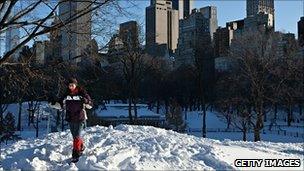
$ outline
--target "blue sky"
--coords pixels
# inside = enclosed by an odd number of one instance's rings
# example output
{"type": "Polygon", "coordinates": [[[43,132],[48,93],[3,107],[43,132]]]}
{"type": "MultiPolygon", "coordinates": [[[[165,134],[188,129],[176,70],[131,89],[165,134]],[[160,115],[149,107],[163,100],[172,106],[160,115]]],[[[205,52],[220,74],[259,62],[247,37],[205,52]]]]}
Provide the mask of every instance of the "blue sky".
{"type": "MultiPolygon", "coordinates": [[[[303,5],[303,0],[275,0],[275,27],[276,31],[281,31],[295,33],[297,37],[297,23],[300,19],[301,16],[304,16],[303,11],[304,10],[303,5]]],[[[246,18],[246,0],[194,0],[194,7],[199,8],[210,5],[216,6],[218,11],[218,20],[219,26],[225,26],[226,22],[246,18]]],[[[137,0],[136,3],[137,7],[134,7],[133,13],[136,12],[137,16],[137,20],[144,25],[145,19],[145,7],[149,6],[151,0],[137,0]]],[[[123,22],[129,20],[134,19],[133,15],[132,17],[122,19],[123,22]]]]}
{"type": "MultiPolygon", "coordinates": [[[[294,33],[297,38],[297,23],[304,14],[303,0],[275,0],[275,27],[276,31],[281,31],[294,33]]],[[[194,0],[194,8],[200,8],[205,6],[212,5],[217,7],[218,16],[218,20],[219,26],[225,26],[226,22],[237,20],[245,18],[246,14],[246,0],[194,0]]],[[[141,24],[143,31],[145,28],[145,8],[150,5],[150,0],[119,0],[122,6],[128,10],[132,15],[128,16],[119,14],[112,19],[117,23],[116,28],[109,28],[112,29],[118,29],[120,23],[131,20],[136,20],[141,24]],[[130,1],[136,5],[134,6],[130,5],[130,1]]],[[[44,10],[38,10],[38,14],[39,13],[43,14],[44,10]]],[[[38,38],[39,39],[46,39],[46,35],[38,38]]],[[[100,42],[106,42],[104,40],[100,42]]]]}

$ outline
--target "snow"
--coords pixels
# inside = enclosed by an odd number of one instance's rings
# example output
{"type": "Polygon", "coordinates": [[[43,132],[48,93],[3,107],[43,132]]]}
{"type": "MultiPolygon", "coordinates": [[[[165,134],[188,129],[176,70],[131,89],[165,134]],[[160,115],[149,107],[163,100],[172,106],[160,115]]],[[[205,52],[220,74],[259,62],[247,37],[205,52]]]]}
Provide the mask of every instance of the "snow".
{"type": "MultiPolygon", "coordinates": [[[[304,126],[294,123],[290,127],[286,126],[287,122],[277,121],[280,129],[276,126],[273,126],[271,131],[268,130],[270,122],[265,122],[264,130],[265,134],[263,134],[263,129],[261,132],[261,139],[266,141],[277,142],[304,142],[304,137],[300,135],[304,133],[304,126]],[[293,135],[299,132],[299,137],[290,136],[288,133],[293,133],[293,135]],[[283,131],[288,131],[287,135],[283,135],[283,131]],[[276,134],[279,129],[281,135],[276,134]]],[[[230,139],[231,140],[242,140],[242,132],[238,129],[231,125],[230,126],[230,130],[239,131],[237,132],[213,132],[219,129],[220,130],[226,130],[227,124],[223,119],[218,117],[218,115],[215,111],[211,112],[212,111],[207,111],[206,118],[206,126],[207,132],[206,136],[213,139],[220,140],[230,139]]],[[[200,137],[202,136],[202,116],[200,113],[203,111],[194,111],[190,112],[186,112],[187,116],[185,120],[187,124],[187,128],[188,134],[194,135],[200,137]]],[[[247,141],[254,141],[254,134],[251,132],[247,134],[247,141]]]]}
{"type": "MultiPolygon", "coordinates": [[[[95,113],[98,115],[96,116],[105,117],[112,117],[123,118],[127,118],[129,117],[128,108],[128,104],[125,104],[122,103],[118,104],[106,104],[106,110],[102,110],[102,108],[100,105],[99,108],[95,110],[95,113]]],[[[150,110],[148,110],[148,106],[145,104],[137,104],[137,109],[138,117],[162,117],[162,115],[156,113],[150,110]]],[[[134,113],[132,109],[132,113],[134,116],[134,113]]]]}
{"type": "MultiPolygon", "coordinates": [[[[188,128],[197,129],[202,129],[202,114],[201,116],[202,111],[193,111],[191,112],[187,112],[187,117],[186,121],[188,126],[188,128]]],[[[210,111],[206,111],[206,127],[209,128],[226,128],[226,123],[217,117],[215,113],[210,111]]]]}
{"type": "MultiPolygon", "coordinates": [[[[22,140],[6,146],[1,150],[0,161],[0,170],[13,170],[17,169],[28,170],[99,170],[103,169],[110,170],[206,170],[229,170],[233,169],[248,170],[248,168],[236,168],[233,163],[235,159],[245,158],[256,158],[261,159],[284,158],[301,159],[301,167],[296,167],[290,168],[286,167],[282,168],[275,168],[277,170],[302,170],[304,162],[304,152],[303,147],[304,143],[286,143],[260,142],[248,142],[225,140],[222,141],[197,137],[168,130],[147,126],[140,126],[120,125],[116,127],[106,127],[98,126],[86,128],[83,134],[86,147],[84,154],[80,159],[78,163],[69,165],[68,162],[72,152],[72,137],[69,131],[56,133],[51,133],[44,139],[34,139],[22,140]]],[[[263,167],[261,168],[249,168],[253,170],[273,170],[274,168],[263,167]]]]}

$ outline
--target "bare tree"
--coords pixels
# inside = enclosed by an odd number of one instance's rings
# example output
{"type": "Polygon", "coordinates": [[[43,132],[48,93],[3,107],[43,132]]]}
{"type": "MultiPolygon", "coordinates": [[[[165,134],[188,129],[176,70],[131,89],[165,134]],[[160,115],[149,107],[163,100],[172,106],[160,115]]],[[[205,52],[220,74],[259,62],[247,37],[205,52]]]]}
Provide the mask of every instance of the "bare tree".
{"type": "MultiPolygon", "coordinates": [[[[10,50],[6,52],[0,60],[0,65],[8,61],[12,54],[18,51],[17,50],[25,45],[36,37],[43,35],[52,31],[56,30],[69,24],[87,14],[93,11],[97,11],[102,7],[106,8],[111,3],[115,2],[115,0],[85,0],[87,7],[77,12],[72,14],[67,20],[58,22],[52,25],[51,22],[54,18],[57,11],[60,5],[69,1],[70,0],[60,0],[59,2],[53,1],[48,1],[40,0],[34,1],[14,0],[9,1],[5,1],[0,3],[0,13],[3,15],[0,19],[0,33],[4,32],[11,27],[17,27],[22,29],[26,34],[22,36],[21,42],[16,46],[10,50]],[[37,10],[42,8],[46,9],[44,14],[37,14],[37,10]],[[13,11],[16,10],[17,12],[13,11]]],[[[85,2],[83,0],[79,0],[79,2],[85,2]]],[[[78,2],[77,0],[72,2],[78,2]]]]}
{"type": "MultiPolygon", "coordinates": [[[[272,74],[276,69],[275,65],[279,59],[277,55],[279,38],[274,33],[270,32],[267,33],[258,31],[254,31],[238,37],[234,40],[233,44],[230,51],[231,53],[231,57],[238,61],[238,69],[239,69],[235,75],[235,81],[245,83],[244,86],[248,87],[248,95],[247,100],[252,106],[253,110],[252,115],[254,120],[251,121],[253,125],[254,129],[254,141],[260,141],[260,130],[263,129],[264,125],[265,106],[270,103],[273,98],[274,100],[273,90],[277,90],[282,84],[274,84],[272,77],[272,74]]],[[[281,82],[282,80],[278,81],[281,82]]]]}
{"type": "Polygon", "coordinates": [[[137,121],[137,106],[136,106],[138,94],[138,90],[141,79],[142,81],[144,71],[145,69],[147,60],[146,55],[139,51],[135,52],[135,51],[131,52],[128,52],[121,60],[123,74],[126,82],[128,93],[129,113],[129,117],[131,122],[133,122],[133,120],[137,121]],[[134,119],[131,112],[132,105],[133,103],[134,115],[134,119]]]}

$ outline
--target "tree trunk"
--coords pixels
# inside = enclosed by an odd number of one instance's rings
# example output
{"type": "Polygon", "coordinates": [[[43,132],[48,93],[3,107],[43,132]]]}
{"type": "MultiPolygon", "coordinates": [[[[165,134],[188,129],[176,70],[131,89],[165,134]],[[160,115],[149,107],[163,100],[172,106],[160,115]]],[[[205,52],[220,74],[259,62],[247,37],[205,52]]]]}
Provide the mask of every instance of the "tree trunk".
{"type": "Polygon", "coordinates": [[[133,122],[132,109],[132,100],[131,96],[129,96],[128,103],[129,103],[128,108],[129,117],[130,123],[131,125],[133,122]]]}
{"type": "Polygon", "coordinates": [[[299,104],[299,113],[301,117],[303,113],[303,111],[302,106],[303,108],[301,101],[299,104]]]}
{"type": "Polygon", "coordinates": [[[287,122],[288,126],[291,126],[292,116],[292,106],[289,102],[288,107],[288,120],[287,118],[288,124],[287,122]]]}
{"type": "Polygon", "coordinates": [[[264,120],[264,122],[267,122],[267,114],[265,110],[263,110],[264,120]]]}
{"type": "Polygon", "coordinates": [[[133,105],[134,109],[133,108],[134,112],[134,117],[135,115],[134,119],[136,122],[138,117],[137,116],[137,110],[136,101],[134,97],[133,101],[133,105]]]}
{"type": "Polygon", "coordinates": [[[38,138],[39,127],[38,122],[39,124],[39,110],[38,108],[38,113],[36,119],[36,138],[38,138]]]}
{"type": "Polygon", "coordinates": [[[160,102],[158,98],[157,103],[157,109],[156,113],[159,114],[160,106],[160,102]]]}
{"type": "Polygon", "coordinates": [[[277,111],[278,107],[277,103],[275,103],[275,107],[274,116],[274,120],[276,123],[277,117],[277,111]]]}
{"type": "MultiPolygon", "coordinates": [[[[226,128],[227,130],[230,129],[231,121],[231,117],[229,116],[227,116],[227,127],[226,128]]],[[[228,114],[229,114],[229,113],[228,112],[228,114]]]]}
{"type": "Polygon", "coordinates": [[[197,106],[198,104],[198,111],[201,111],[202,108],[201,103],[198,102],[197,106]]]}
{"type": "Polygon", "coordinates": [[[21,119],[22,107],[22,103],[20,100],[19,105],[18,117],[17,130],[17,131],[21,131],[21,119]]]}
{"type": "MultiPolygon", "coordinates": [[[[0,104],[0,137],[2,135],[3,129],[3,110],[1,102],[0,104]]],[[[1,144],[1,138],[0,140],[0,146],[1,144]]],[[[1,153],[1,149],[0,147],[0,151],[1,153]]]]}
{"type": "Polygon", "coordinates": [[[245,128],[242,130],[243,134],[243,141],[247,141],[247,136],[246,138],[247,134],[247,129],[245,128]]]}
{"type": "Polygon", "coordinates": [[[202,118],[203,116],[202,134],[203,138],[206,138],[206,108],[205,101],[203,98],[202,102],[203,114],[202,118]]]}
{"type": "Polygon", "coordinates": [[[0,118],[1,122],[3,119],[3,115],[4,111],[3,112],[2,104],[0,104],[0,118]]]}
{"type": "Polygon", "coordinates": [[[57,113],[56,120],[56,131],[59,131],[60,129],[60,111],[58,110],[56,110],[56,115],[57,113]]]}
{"type": "Polygon", "coordinates": [[[257,114],[257,118],[256,123],[254,129],[254,139],[255,143],[256,141],[260,141],[261,140],[260,135],[260,131],[263,127],[263,115],[264,113],[263,104],[262,102],[258,102],[260,103],[257,110],[256,109],[257,114]]]}
{"type": "Polygon", "coordinates": [[[167,98],[165,101],[165,115],[168,115],[169,113],[169,104],[167,98]]]}
{"type": "Polygon", "coordinates": [[[62,113],[61,116],[61,130],[64,131],[64,113],[62,113]]]}
{"type": "Polygon", "coordinates": [[[259,141],[261,140],[260,135],[260,131],[262,127],[263,118],[261,113],[258,113],[257,119],[254,130],[254,141],[257,142],[255,141],[259,141]]]}

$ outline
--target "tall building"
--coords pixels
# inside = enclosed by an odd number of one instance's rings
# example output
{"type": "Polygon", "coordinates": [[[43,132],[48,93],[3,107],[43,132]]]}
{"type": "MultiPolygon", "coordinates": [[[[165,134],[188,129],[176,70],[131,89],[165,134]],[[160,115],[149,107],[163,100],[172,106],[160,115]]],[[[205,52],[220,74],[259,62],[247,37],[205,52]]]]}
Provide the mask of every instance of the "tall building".
{"type": "MultiPolygon", "coordinates": [[[[12,25],[8,27],[5,33],[5,52],[7,52],[15,48],[20,42],[20,33],[19,29],[17,25],[12,25]]],[[[12,55],[13,59],[16,61],[19,55],[19,51],[21,50],[17,50],[15,54],[12,55]]],[[[9,17],[10,18],[17,14],[17,10],[15,8],[11,11],[13,11],[9,17]]]]}
{"type": "Polygon", "coordinates": [[[34,53],[36,60],[34,61],[38,64],[41,64],[42,65],[46,63],[52,54],[52,49],[50,47],[50,42],[48,41],[36,41],[33,46],[34,48],[34,53]]]}
{"type": "Polygon", "coordinates": [[[213,48],[210,30],[210,18],[205,17],[203,7],[201,10],[193,9],[191,15],[187,18],[180,20],[179,31],[179,37],[178,46],[175,63],[175,68],[186,66],[188,65],[200,68],[200,70],[202,73],[202,78],[206,84],[206,86],[211,88],[214,80],[214,68],[215,64],[214,63],[213,48]]]}
{"type": "Polygon", "coordinates": [[[91,14],[90,10],[91,0],[84,0],[76,2],[72,1],[63,1],[59,6],[59,15],[60,21],[65,22],[72,18],[80,13],[88,12],[88,13],[71,22],[60,29],[60,37],[61,57],[65,60],[73,60],[70,62],[75,62],[77,63],[81,61],[81,57],[84,53],[84,51],[91,42],[91,14]]]}
{"type": "Polygon", "coordinates": [[[119,32],[119,36],[122,41],[127,48],[133,50],[138,50],[139,46],[139,35],[138,31],[139,31],[138,25],[136,21],[130,21],[120,24],[119,32]]]}
{"type": "Polygon", "coordinates": [[[244,27],[245,31],[252,31],[257,30],[257,29],[261,31],[262,30],[270,30],[274,31],[274,19],[273,15],[269,14],[265,14],[261,13],[253,16],[247,17],[244,20],[244,27]]]}
{"type": "MultiPolygon", "coordinates": [[[[0,59],[2,57],[5,51],[5,33],[1,31],[0,32],[0,59]]],[[[0,20],[4,19],[3,18],[3,12],[0,11],[0,20]]]]}
{"type": "Polygon", "coordinates": [[[208,25],[209,31],[211,38],[212,41],[213,39],[213,33],[215,33],[217,28],[218,28],[217,12],[217,8],[214,6],[206,6],[208,7],[204,7],[200,9],[200,13],[202,13],[204,17],[208,19],[209,24],[208,25]]]}
{"type": "Polygon", "coordinates": [[[274,18],[275,14],[274,4],[274,0],[247,0],[247,17],[251,17],[257,14],[263,13],[264,14],[268,14],[272,15],[273,21],[272,25],[274,26],[274,18]]]}
{"type": "Polygon", "coordinates": [[[274,32],[277,34],[279,38],[279,41],[275,43],[277,43],[277,50],[276,48],[277,57],[281,58],[288,57],[289,54],[290,56],[290,50],[294,48],[293,45],[294,47],[297,43],[296,44],[295,34],[291,33],[274,32]]]}
{"type": "Polygon", "coordinates": [[[304,17],[301,17],[300,21],[298,23],[298,42],[301,47],[304,47],[304,17]]]}
{"type": "MultiPolygon", "coordinates": [[[[55,29],[51,31],[49,37],[50,37],[49,48],[51,49],[51,53],[46,60],[47,63],[52,62],[62,61],[60,49],[60,44],[61,40],[60,33],[60,29],[55,29]]],[[[53,22],[52,25],[58,24],[60,22],[58,17],[56,17],[53,22]]]]}
{"type": "Polygon", "coordinates": [[[243,29],[244,27],[244,20],[236,20],[238,21],[233,21],[226,23],[226,27],[225,28],[221,28],[219,27],[214,34],[214,42],[215,56],[216,58],[221,57],[227,57],[228,55],[230,46],[233,38],[234,38],[238,31],[243,29]]]}
{"type": "Polygon", "coordinates": [[[171,0],[151,0],[151,5],[146,8],[146,52],[153,56],[164,56],[167,52],[174,53],[177,47],[178,33],[178,27],[179,23],[178,10],[173,9],[171,0]]]}
{"type": "Polygon", "coordinates": [[[211,37],[210,30],[210,19],[205,17],[203,13],[197,9],[193,9],[191,15],[187,18],[180,21],[179,32],[179,36],[178,47],[176,57],[176,67],[179,67],[183,65],[196,65],[198,61],[203,63],[206,72],[211,72],[214,60],[213,55],[213,50],[211,37]]]}
{"type": "Polygon", "coordinates": [[[233,39],[242,33],[244,29],[244,20],[239,20],[235,21],[227,22],[225,28],[218,28],[216,32],[214,34],[214,45],[215,65],[215,69],[217,72],[228,71],[232,70],[234,68],[235,62],[234,60],[229,57],[229,53],[230,47],[233,41],[233,39]]]}
{"type": "Polygon", "coordinates": [[[172,0],[172,5],[173,9],[178,10],[179,12],[179,19],[183,19],[189,17],[190,14],[193,7],[193,1],[195,0],[172,0]]]}

